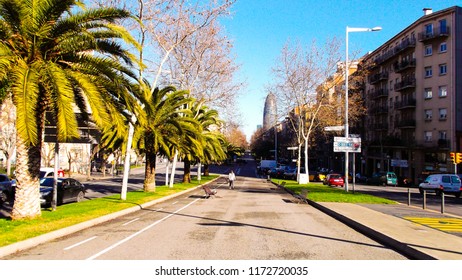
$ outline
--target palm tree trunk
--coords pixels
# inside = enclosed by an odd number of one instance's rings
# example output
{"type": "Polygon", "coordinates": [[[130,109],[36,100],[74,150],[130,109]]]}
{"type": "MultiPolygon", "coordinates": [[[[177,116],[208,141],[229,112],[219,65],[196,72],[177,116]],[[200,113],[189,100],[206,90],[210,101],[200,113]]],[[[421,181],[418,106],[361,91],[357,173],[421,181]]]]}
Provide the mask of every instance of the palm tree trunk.
{"type": "Polygon", "coordinates": [[[11,215],[12,220],[31,219],[41,216],[39,185],[39,179],[41,155],[40,153],[41,149],[41,144],[40,140],[38,146],[34,146],[28,147],[25,142],[21,137],[19,133],[17,133],[16,152],[17,150],[16,169],[22,172],[16,172],[16,177],[17,185],[15,193],[15,200],[11,215]]]}
{"type": "Polygon", "coordinates": [[[184,159],[184,168],[183,183],[190,183],[191,181],[191,164],[190,159],[186,156],[184,159]]]}
{"type": "Polygon", "coordinates": [[[203,175],[205,176],[209,176],[209,164],[204,164],[204,170],[203,175]]]}
{"type": "Polygon", "coordinates": [[[155,174],[156,162],[156,153],[146,151],[146,155],[145,174],[145,178],[143,187],[145,192],[155,192],[156,190],[155,174]]]}

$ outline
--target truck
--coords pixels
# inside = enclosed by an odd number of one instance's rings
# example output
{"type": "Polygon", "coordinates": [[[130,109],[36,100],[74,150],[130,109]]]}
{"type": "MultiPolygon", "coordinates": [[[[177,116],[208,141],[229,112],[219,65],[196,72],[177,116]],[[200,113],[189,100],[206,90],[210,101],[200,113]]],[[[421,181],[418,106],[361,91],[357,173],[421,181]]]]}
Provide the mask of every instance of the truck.
{"type": "Polygon", "coordinates": [[[276,160],[261,160],[259,168],[259,173],[262,174],[268,174],[268,172],[272,169],[277,167],[277,163],[276,160]]]}

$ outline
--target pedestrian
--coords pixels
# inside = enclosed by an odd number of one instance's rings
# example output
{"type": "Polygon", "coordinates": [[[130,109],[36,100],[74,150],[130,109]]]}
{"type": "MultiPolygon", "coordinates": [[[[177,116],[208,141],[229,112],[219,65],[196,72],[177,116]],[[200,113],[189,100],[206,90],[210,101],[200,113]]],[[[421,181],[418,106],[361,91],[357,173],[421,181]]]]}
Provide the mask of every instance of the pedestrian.
{"type": "Polygon", "coordinates": [[[236,178],[235,174],[234,174],[233,170],[231,170],[228,176],[229,185],[229,189],[234,189],[234,182],[236,178]]]}

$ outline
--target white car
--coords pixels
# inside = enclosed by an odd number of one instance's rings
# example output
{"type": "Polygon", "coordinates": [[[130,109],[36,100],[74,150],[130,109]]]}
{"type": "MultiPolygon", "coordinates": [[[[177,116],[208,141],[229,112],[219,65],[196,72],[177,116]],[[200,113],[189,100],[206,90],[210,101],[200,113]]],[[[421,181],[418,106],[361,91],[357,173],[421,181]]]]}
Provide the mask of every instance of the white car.
{"type": "MultiPolygon", "coordinates": [[[[40,178],[49,177],[53,177],[54,175],[54,167],[41,167],[40,170],[40,178]]],[[[58,177],[64,177],[64,170],[62,169],[58,169],[58,177]]]]}
{"type": "Polygon", "coordinates": [[[457,174],[432,174],[427,177],[424,182],[419,185],[419,190],[422,195],[424,191],[428,191],[435,192],[437,196],[443,193],[449,193],[454,194],[458,199],[461,195],[462,189],[462,184],[460,179],[457,174]]]}

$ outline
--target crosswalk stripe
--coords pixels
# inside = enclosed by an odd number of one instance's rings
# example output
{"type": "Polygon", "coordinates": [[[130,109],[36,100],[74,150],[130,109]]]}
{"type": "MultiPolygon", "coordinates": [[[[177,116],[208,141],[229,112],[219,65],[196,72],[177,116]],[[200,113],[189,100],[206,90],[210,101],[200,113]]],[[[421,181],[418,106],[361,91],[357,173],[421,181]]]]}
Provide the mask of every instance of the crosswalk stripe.
{"type": "Polygon", "coordinates": [[[432,218],[412,217],[403,217],[407,220],[420,224],[433,228],[443,231],[454,232],[462,232],[462,219],[454,218],[432,218]]]}

